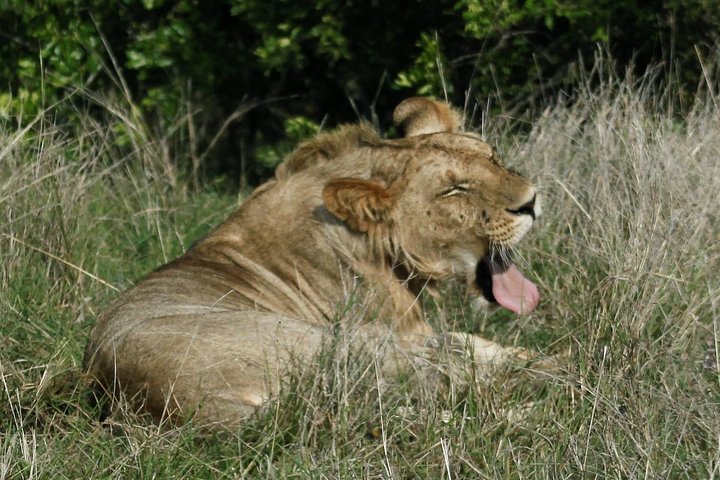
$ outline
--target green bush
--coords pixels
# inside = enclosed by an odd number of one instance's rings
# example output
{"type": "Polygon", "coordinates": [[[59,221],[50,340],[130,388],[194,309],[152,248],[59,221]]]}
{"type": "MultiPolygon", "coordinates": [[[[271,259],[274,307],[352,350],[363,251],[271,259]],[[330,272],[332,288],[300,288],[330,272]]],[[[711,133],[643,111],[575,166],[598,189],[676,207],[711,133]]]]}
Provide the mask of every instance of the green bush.
{"type": "Polygon", "coordinates": [[[707,53],[719,39],[720,11],[707,0],[670,0],[649,5],[639,0],[578,0],[571,3],[554,0],[417,0],[410,2],[336,2],[324,0],[300,3],[283,0],[41,0],[34,2],[7,0],[0,5],[0,53],[1,109],[14,113],[32,114],[79,88],[75,103],[86,104],[99,92],[120,91],[152,125],[183,132],[183,140],[197,143],[193,151],[206,152],[201,161],[177,158],[180,167],[219,169],[233,176],[243,172],[253,181],[270,174],[268,160],[261,153],[284,137],[288,119],[300,116],[310,123],[332,125],[361,116],[370,117],[387,127],[388,117],[374,118],[374,111],[388,112],[402,98],[414,94],[446,96],[460,105],[468,99],[517,115],[545,103],[572,82],[584,64],[591,65],[599,48],[607,51],[620,67],[633,64],[640,70],[663,61],[657,81],[678,84],[693,93],[702,75],[697,52],[707,53]]]}

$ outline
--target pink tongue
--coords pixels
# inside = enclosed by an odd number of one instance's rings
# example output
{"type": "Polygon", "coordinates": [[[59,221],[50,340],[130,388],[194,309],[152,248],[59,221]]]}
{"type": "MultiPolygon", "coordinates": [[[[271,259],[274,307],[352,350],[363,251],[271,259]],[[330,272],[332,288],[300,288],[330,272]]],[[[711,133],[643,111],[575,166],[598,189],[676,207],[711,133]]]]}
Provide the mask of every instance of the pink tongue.
{"type": "Polygon", "coordinates": [[[536,285],[524,277],[514,265],[510,265],[506,272],[492,274],[492,292],[497,302],[502,306],[518,314],[526,314],[531,312],[537,305],[539,301],[539,293],[536,285]]]}

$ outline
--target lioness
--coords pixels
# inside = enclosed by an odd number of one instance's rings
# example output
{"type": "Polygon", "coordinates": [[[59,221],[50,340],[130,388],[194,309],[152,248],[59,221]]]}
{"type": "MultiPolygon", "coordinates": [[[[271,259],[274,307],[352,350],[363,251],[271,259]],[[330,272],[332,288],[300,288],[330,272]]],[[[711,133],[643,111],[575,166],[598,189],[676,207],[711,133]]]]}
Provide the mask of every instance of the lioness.
{"type": "Polygon", "coordinates": [[[459,131],[459,114],[447,104],[414,97],[401,103],[394,112],[394,123],[405,136],[392,140],[383,139],[368,124],[345,126],[302,143],[276,170],[276,177],[258,188],[230,217],[178,259],[158,269],[121,296],[99,317],[90,337],[85,360],[88,370],[109,393],[119,388],[127,395],[142,399],[144,407],[155,416],[171,415],[180,418],[193,411],[197,422],[231,425],[246,417],[274,395],[293,362],[312,359],[351,293],[369,304],[377,314],[358,325],[358,339],[390,343],[386,361],[397,364],[401,358],[430,357],[443,345],[465,345],[478,366],[526,354],[465,333],[435,333],[426,321],[419,298],[420,291],[442,281],[463,280],[474,295],[518,313],[532,311],[539,299],[538,289],[502,254],[529,230],[540,210],[536,191],[528,180],[504,167],[491,148],[474,134],[459,131]]]}

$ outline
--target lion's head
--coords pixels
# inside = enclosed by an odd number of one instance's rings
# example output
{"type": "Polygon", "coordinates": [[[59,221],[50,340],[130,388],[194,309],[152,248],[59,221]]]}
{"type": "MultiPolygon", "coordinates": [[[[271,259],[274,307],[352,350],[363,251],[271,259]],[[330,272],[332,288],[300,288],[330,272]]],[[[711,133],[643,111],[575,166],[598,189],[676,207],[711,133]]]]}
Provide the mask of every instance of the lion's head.
{"type": "Polygon", "coordinates": [[[394,120],[405,133],[405,138],[381,143],[393,153],[388,157],[379,157],[368,179],[350,177],[332,180],[324,187],[323,198],[326,208],[355,231],[371,235],[387,236],[395,261],[422,278],[437,280],[465,277],[481,290],[487,300],[494,301],[516,312],[528,312],[536,306],[539,296],[536,286],[523,277],[509,259],[508,248],[514,246],[527,232],[540,212],[539,201],[535,188],[528,180],[504,166],[490,146],[473,133],[458,132],[458,114],[447,105],[422,98],[413,98],[401,103],[395,111],[394,120]]]}

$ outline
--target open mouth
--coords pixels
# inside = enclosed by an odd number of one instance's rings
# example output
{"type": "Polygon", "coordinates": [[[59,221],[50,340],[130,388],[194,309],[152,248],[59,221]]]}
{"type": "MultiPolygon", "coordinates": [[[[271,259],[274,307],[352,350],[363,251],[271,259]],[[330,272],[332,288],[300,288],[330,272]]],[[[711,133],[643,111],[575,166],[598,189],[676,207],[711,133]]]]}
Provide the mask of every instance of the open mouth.
{"type": "Polygon", "coordinates": [[[528,314],[537,306],[540,297],[537,286],[525,277],[512,262],[508,255],[493,254],[491,251],[477,262],[475,281],[486,300],[500,305],[518,314],[528,314]]]}

